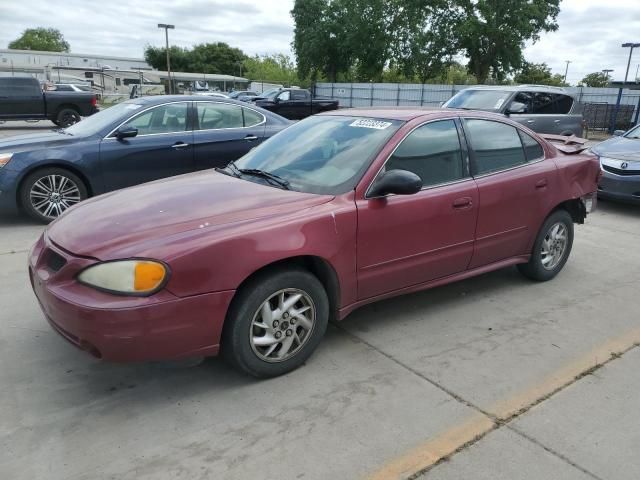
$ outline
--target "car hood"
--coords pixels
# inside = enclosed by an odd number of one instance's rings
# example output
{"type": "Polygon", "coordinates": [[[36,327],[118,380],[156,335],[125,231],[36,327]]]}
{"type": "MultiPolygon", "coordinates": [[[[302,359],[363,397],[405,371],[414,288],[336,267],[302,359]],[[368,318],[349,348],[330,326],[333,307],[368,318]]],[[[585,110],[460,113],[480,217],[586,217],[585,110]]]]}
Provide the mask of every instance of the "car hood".
{"type": "Polygon", "coordinates": [[[34,150],[42,148],[48,148],[76,142],[85,138],[54,132],[42,132],[11,137],[5,140],[0,141],[0,152],[12,152],[14,153],[27,150],[34,150]]]}
{"type": "Polygon", "coordinates": [[[623,137],[613,137],[593,147],[592,151],[601,156],[606,156],[619,159],[636,160],[640,160],[640,139],[634,139],[623,137]]]}
{"type": "Polygon", "coordinates": [[[210,229],[222,229],[226,225],[298,211],[332,200],[332,196],[311,194],[285,190],[232,177],[211,170],[166,179],[114,192],[88,200],[71,209],[50,225],[47,230],[48,238],[62,248],[76,255],[98,258],[102,260],[117,258],[119,253],[126,251],[128,256],[140,255],[147,245],[155,245],[165,237],[205,228],[210,229]]]}

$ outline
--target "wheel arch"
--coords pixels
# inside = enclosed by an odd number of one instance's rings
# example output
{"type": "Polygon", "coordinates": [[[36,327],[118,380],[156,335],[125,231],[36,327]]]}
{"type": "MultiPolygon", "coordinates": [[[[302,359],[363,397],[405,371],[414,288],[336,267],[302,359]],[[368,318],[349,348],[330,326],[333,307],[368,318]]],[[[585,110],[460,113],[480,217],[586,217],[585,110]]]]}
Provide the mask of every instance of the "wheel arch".
{"type": "Polygon", "coordinates": [[[547,217],[553,213],[558,210],[566,210],[570,215],[574,223],[579,224],[584,224],[585,219],[587,215],[586,208],[583,202],[579,199],[570,199],[562,202],[555,207],[551,211],[547,217]]]}
{"type": "Polygon", "coordinates": [[[326,291],[329,302],[330,312],[330,321],[337,320],[340,303],[340,285],[339,278],[334,268],[328,261],[321,257],[313,255],[301,255],[278,260],[263,266],[256,270],[244,279],[237,288],[232,302],[246,285],[249,282],[257,276],[271,271],[275,271],[292,267],[302,268],[315,276],[321,283],[326,291]]]}
{"type": "Polygon", "coordinates": [[[59,168],[67,170],[80,178],[87,189],[88,197],[93,197],[94,188],[88,178],[81,169],[77,168],[75,165],[59,161],[50,161],[52,162],[38,164],[29,169],[24,171],[17,183],[16,194],[16,201],[18,206],[22,209],[21,195],[21,191],[25,181],[29,176],[35,172],[49,168],[59,168]]]}

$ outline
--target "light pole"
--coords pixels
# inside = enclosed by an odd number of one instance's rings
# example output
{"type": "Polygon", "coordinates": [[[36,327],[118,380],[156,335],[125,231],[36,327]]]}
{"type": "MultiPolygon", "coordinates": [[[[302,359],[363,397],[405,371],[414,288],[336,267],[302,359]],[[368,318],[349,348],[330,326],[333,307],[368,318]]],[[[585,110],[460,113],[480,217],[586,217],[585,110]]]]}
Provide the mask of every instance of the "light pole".
{"type": "Polygon", "coordinates": [[[174,29],[176,26],[169,24],[157,24],[158,28],[162,28],[165,29],[166,48],[167,66],[167,70],[169,86],[169,94],[173,93],[171,78],[170,57],[168,37],[168,29],[174,29]]]}
{"type": "Polygon", "coordinates": [[[569,64],[572,63],[570,60],[566,60],[566,67],[564,77],[564,81],[565,85],[567,81],[567,76],[568,72],[569,64]]]}
{"type": "Polygon", "coordinates": [[[609,73],[615,71],[612,69],[603,69],[602,71],[605,75],[605,79],[608,85],[609,79],[609,73]]]}
{"type": "Polygon", "coordinates": [[[633,50],[635,48],[640,47],[640,43],[635,43],[629,42],[622,44],[623,49],[624,48],[630,48],[630,50],[628,62],[625,76],[624,83],[626,84],[632,56],[633,50]]]}

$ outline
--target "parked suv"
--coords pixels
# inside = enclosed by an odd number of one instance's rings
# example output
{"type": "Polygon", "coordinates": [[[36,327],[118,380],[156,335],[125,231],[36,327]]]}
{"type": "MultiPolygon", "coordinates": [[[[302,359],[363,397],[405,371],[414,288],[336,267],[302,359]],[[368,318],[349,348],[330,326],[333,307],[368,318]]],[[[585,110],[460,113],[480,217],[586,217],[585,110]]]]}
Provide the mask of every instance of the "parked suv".
{"type": "Polygon", "coordinates": [[[583,126],[582,105],[568,92],[564,88],[538,85],[520,85],[518,86],[476,86],[468,88],[459,92],[443,105],[448,108],[454,108],[486,111],[505,114],[515,121],[522,124],[539,133],[583,136],[583,126]]]}

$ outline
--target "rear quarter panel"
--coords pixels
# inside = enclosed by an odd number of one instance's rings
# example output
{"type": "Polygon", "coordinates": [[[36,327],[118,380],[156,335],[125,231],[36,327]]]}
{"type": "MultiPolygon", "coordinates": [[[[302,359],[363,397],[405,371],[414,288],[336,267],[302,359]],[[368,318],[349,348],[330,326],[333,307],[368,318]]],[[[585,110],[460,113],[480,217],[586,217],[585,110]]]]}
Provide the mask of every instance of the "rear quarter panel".
{"type": "Polygon", "coordinates": [[[589,153],[575,154],[565,154],[554,148],[557,153],[554,159],[558,168],[558,175],[560,183],[565,192],[563,201],[580,198],[582,196],[597,192],[597,184],[600,171],[600,167],[598,159],[595,155],[589,153]]]}

